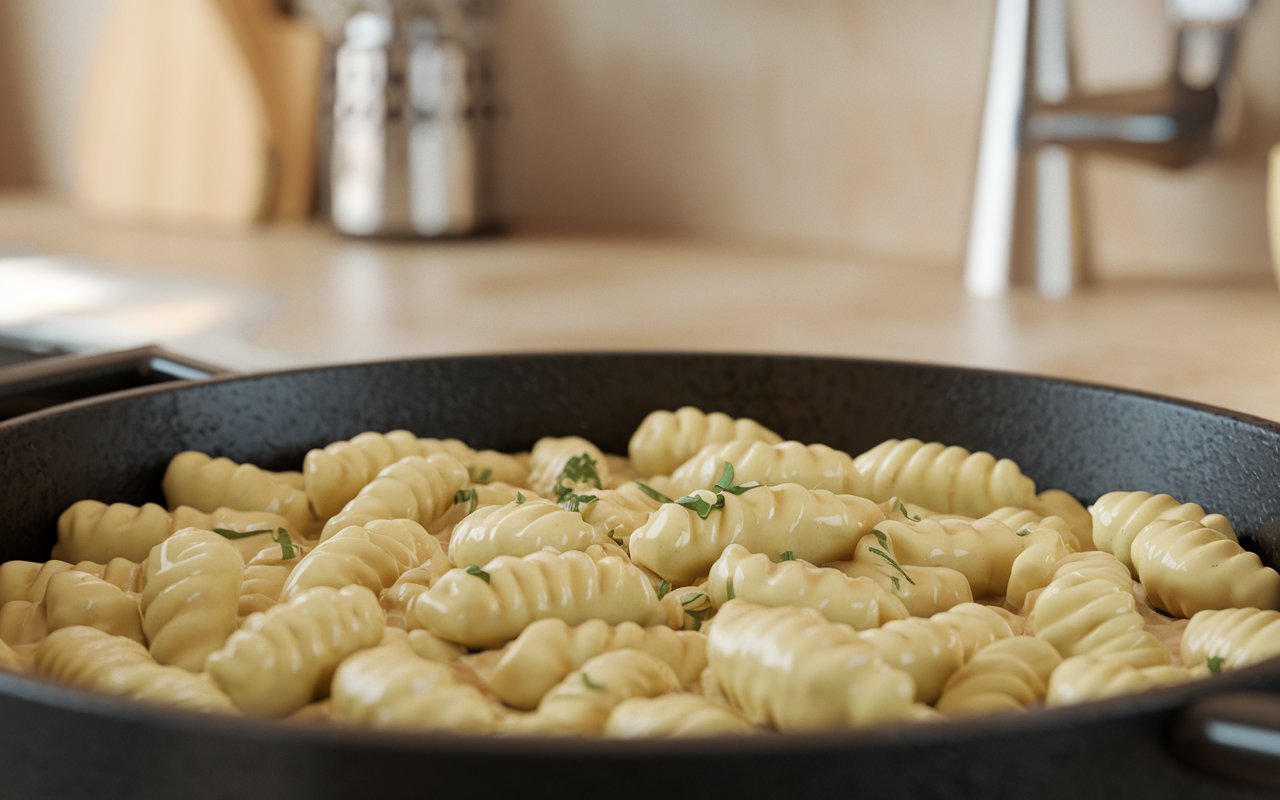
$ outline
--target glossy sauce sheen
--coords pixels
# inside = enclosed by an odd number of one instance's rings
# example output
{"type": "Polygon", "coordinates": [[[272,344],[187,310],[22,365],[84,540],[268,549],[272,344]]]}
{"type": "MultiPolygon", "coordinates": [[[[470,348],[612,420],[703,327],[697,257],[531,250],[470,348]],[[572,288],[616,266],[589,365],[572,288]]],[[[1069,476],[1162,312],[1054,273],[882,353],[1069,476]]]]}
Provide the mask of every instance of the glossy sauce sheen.
{"type": "Polygon", "coordinates": [[[277,473],[194,452],[176,455],[163,482],[170,508],[112,506],[109,532],[86,538],[108,507],[85,500],[64,514],[54,554],[79,555],[89,541],[119,543],[93,561],[0,565],[0,669],[30,672],[83,688],[219,713],[329,720],[346,725],[541,735],[684,736],[803,731],[1031,710],[1191,680],[1275,655],[1258,641],[1280,603],[1280,575],[1240,548],[1226,519],[1164,496],[1113,491],[1089,513],[1062,492],[1041,492],[1013,461],[938,443],[892,439],[856,457],[819,444],[790,443],[759,422],[684,408],[650,415],[632,436],[630,458],[611,457],[581,437],[543,437],[528,454],[503,454],[399,431],[365,433],[311,452],[297,474],[277,473]],[[137,560],[127,587],[104,580],[106,562],[122,553],[137,560]],[[113,666],[102,676],[76,667],[92,651],[113,666]],[[170,530],[185,503],[196,527],[170,530]],[[1234,577],[1224,590],[1210,576],[1224,564],[1234,577]],[[658,464],[672,474],[646,475],[637,466],[658,464]]]}

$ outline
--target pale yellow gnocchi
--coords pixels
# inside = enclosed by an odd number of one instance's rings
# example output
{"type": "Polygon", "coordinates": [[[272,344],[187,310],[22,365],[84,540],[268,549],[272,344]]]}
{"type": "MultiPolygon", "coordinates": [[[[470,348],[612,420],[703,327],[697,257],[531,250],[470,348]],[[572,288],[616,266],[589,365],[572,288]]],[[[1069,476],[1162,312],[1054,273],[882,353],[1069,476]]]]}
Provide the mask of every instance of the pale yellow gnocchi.
{"type": "Polygon", "coordinates": [[[507,454],[402,430],[363,433],[310,450],[296,470],[272,471],[195,451],[175,455],[160,486],[167,505],[81,500],[61,514],[51,560],[0,563],[0,669],[144,702],[303,723],[518,736],[583,735],[628,738],[734,736],[858,728],[1069,705],[1176,684],[1280,657],[1280,575],[1242,547],[1249,534],[1199,505],[1148,492],[1111,491],[1086,506],[1062,489],[1041,490],[1011,459],[918,439],[889,440],[857,456],[824,444],[792,441],[757,421],[687,407],[653,412],[636,428],[623,458],[580,436],[544,436],[525,453],[507,454]]]}

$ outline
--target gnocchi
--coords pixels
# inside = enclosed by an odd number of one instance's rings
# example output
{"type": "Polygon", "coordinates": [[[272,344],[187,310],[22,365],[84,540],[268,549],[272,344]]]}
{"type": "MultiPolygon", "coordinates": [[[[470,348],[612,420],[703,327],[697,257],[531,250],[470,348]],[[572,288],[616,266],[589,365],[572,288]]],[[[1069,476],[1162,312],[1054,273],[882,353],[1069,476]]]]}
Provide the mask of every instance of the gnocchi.
{"type": "Polygon", "coordinates": [[[174,456],[160,485],[167,505],[77,501],[61,515],[50,560],[0,563],[0,668],[115,696],[208,712],[339,725],[506,735],[588,735],[620,738],[730,736],[856,728],[1066,705],[1178,683],[1280,657],[1280,575],[1245,549],[1227,518],[1162,494],[1110,491],[1087,507],[1061,489],[1039,489],[1014,461],[941,443],[894,438],[860,454],[788,440],[760,422],[686,407],[649,414],[636,428],[622,458],[579,436],[544,437],[526,453],[504,454],[404,430],[362,432],[308,452],[296,471],[276,472],[195,451],[174,456]]]}

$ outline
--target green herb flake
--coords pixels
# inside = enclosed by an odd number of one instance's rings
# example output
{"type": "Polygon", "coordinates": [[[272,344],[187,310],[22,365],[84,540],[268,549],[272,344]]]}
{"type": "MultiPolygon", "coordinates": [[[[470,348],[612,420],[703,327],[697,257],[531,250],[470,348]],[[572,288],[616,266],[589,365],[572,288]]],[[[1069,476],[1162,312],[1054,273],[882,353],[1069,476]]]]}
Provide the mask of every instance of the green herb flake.
{"type": "Polygon", "coordinates": [[[282,558],[284,560],[290,560],[294,558],[296,554],[294,545],[287,531],[283,528],[279,528],[272,536],[272,540],[280,545],[282,558]]]}
{"type": "Polygon", "coordinates": [[[521,492],[517,492],[516,500],[515,501],[517,505],[524,504],[526,500],[525,496],[521,492]]]}
{"type": "Polygon", "coordinates": [[[476,510],[478,503],[477,491],[473,488],[465,488],[459,490],[455,493],[454,500],[454,504],[467,504],[467,513],[470,514],[476,510]]]}
{"type": "Polygon", "coordinates": [[[687,495],[675,501],[676,504],[683,506],[692,510],[703,520],[707,519],[713,510],[724,508],[724,495],[717,495],[714,503],[709,502],[695,495],[687,495]]]}
{"type": "Polygon", "coordinates": [[[921,522],[922,520],[920,516],[912,515],[900,499],[895,497],[892,506],[893,510],[899,513],[908,520],[914,522],[921,522]]]}
{"type": "Polygon", "coordinates": [[[606,686],[594,682],[584,670],[581,674],[582,683],[586,688],[597,691],[603,691],[606,686]]]}
{"type": "Polygon", "coordinates": [[[580,512],[581,506],[598,500],[598,496],[592,495],[568,493],[560,497],[558,504],[563,508],[569,511],[576,512],[580,512]]]}
{"type": "Polygon", "coordinates": [[[472,565],[465,568],[465,572],[470,575],[483,579],[486,583],[490,583],[490,574],[479,567],[474,565],[472,565]]]}
{"type": "Polygon", "coordinates": [[[687,610],[690,606],[709,599],[705,593],[699,592],[695,592],[681,599],[681,605],[687,610]]]}
{"type": "Polygon", "coordinates": [[[607,534],[608,538],[616,544],[621,547],[625,548],[625,544],[622,540],[615,536],[616,528],[609,530],[607,534]]]}
{"type": "Polygon", "coordinates": [[[654,501],[665,504],[674,502],[673,500],[655,489],[640,481],[634,481],[641,490],[643,492],[654,501]]]}
{"type": "Polygon", "coordinates": [[[657,587],[657,596],[660,601],[673,589],[671,583],[665,579],[661,579],[657,587]]]}
{"type": "Polygon", "coordinates": [[[738,485],[734,485],[734,469],[731,462],[725,461],[722,473],[718,481],[710,488],[717,493],[726,492],[736,495],[739,495],[750,489],[760,487],[762,484],[757,481],[751,481],[745,484],[738,485]]]}
{"type": "Polygon", "coordinates": [[[228,539],[235,540],[246,538],[259,535],[272,534],[273,530],[265,529],[245,531],[236,531],[231,529],[221,528],[214,528],[213,532],[218,534],[228,539]]]}
{"type": "Polygon", "coordinates": [[[712,609],[706,609],[690,610],[686,609],[684,613],[693,620],[693,631],[700,631],[703,624],[710,615],[712,609]]]}
{"type": "Polygon", "coordinates": [[[895,575],[890,577],[891,584],[894,592],[900,594],[901,592],[901,586],[899,578],[895,575]]]}
{"type": "Polygon", "coordinates": [[[883,549],[889,549],[890,546],[888,536],[882,531],[874,528],[873,533],[883,549]]]}
{"type": "Polygon", "coordinates": [[[472,475],[473,468],[468,469],[469,476],[473,483],[482,484],[488,483],[492,476],[492,468],[485,467],[477,476],[472,475]]]}
{"type": "Polygon", "coordinates": [[[879,548],[872,547],[868,550],[873,554],[878,556],[883,559],[906,579],[910,584],[914,585],[914,581],[905,571],[895,558],[879,548]]]}
{"type": "Polygon", "coordinates": [[[780,557],[780,561],[792,561],[796,560],[795,558],[794,551],[788,550],[782,553],[780,557]]]}
{"type": "Polygon", "coordinates": [[[598,489],[603,488],[600,476],[597,470],[597,461],[587,453],[583,452],[568,459],[555,482],[557,499],[562,495],[570,494],[574,491],[572,487],[581,484],[588,484],[598,489]]]}
{"type": "Polygon", "coordinates": [[[1222,656],[1209,656],[1206,661],[1206,664],[1211,674],[1221,674],[1223,665],[1226,659],[1222,656]]]}
{"type": "Polygon", "coordinates": [[[577,494],[575,487],[584,484],[588,484],[598,489],[602,488],[601,480],[597,469],[597,461],[585,452],[569,458],[557,479],[554,490],[556,501],[563,509],[579,512],[581,505],[597,500],[597,496],[586,494],[577,494]]]}
{"type": "Polygon", "coordinates": [[[726,598],[730,601],[735,599],[736,595],[734,588],[733,579],[729,578],[726,582],[726,598]]]}
{"type": "Polygon", "coordinates": [[[1015,533],[1019,537],[1024,537],[1031,534],[1033,530],[1031,525],[1029,525],[1022,528],[1015,533]]]}

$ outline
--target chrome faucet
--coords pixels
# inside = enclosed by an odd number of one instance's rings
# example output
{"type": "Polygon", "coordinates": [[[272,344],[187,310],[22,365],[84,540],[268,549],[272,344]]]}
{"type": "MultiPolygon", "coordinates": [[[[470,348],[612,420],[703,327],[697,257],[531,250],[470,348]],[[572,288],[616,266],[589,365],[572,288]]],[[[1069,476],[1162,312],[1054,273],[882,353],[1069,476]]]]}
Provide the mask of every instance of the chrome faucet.
{"type": "Polygon", "coordinates": [[[1081,96],[1075,93],[1067,0],[997,0],[992,52],[978,158],[964,277],[966,290],[974,296],[998,296],[1028,272],[1041,295],[1068,295],[1083,278],[1086,242],[1082,222],[1077,155],[1091,151],[1138,159],[1174,169],[1201,161],[1231,135],[1232,108],[1238,101],[1229,84],[1240,29],[1254,0],[1166,0],[1165,11],[1176,33],[1172,70],[1164,83],[1150,89],[1081,96]]]}

